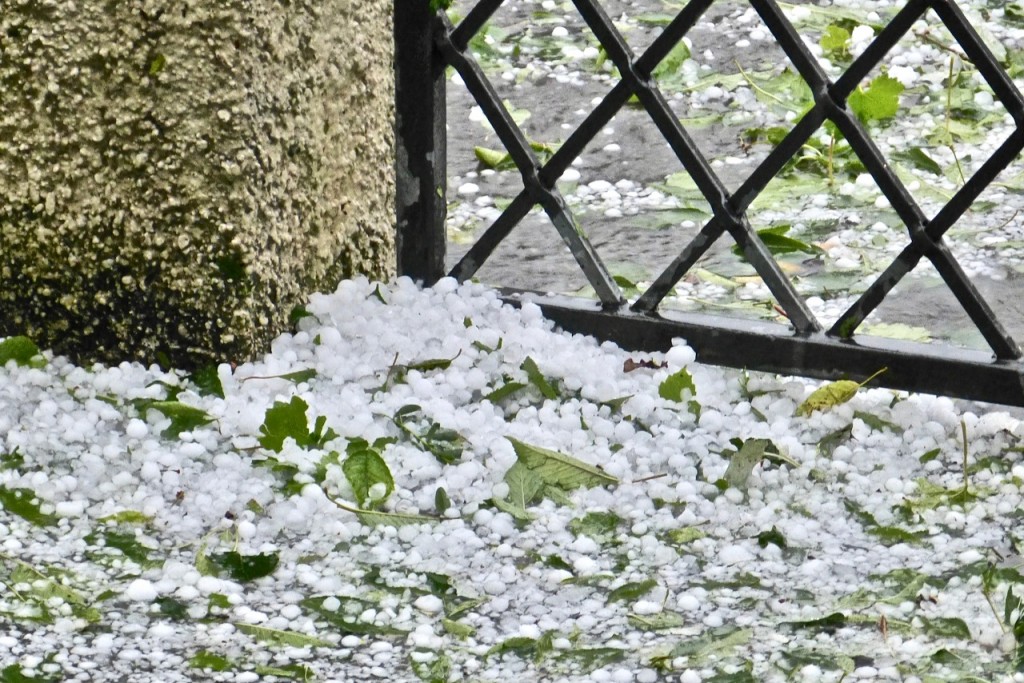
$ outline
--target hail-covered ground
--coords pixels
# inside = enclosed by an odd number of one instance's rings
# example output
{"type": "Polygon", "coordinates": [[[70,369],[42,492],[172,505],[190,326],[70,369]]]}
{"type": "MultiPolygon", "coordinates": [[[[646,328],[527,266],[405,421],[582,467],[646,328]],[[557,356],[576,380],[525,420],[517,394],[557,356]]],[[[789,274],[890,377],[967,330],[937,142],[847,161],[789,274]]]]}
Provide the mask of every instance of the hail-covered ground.
{"type": "Polygon", "coordinates": [[[356,279],[312,298],[294,333],[281,336],[264,360],[187,376],[132,364],[83,368],[48,353],[27,359],[23,339],[0,344],[11,359],[0,376],[0,675],[3,681],[272,681],[722,681],[1021,681],[1024,625],[1017,596],[1024,595],[1021,425],[1006,412],[963,413],[948,399],[863,388],[847,403],[812,393],[813,383],[702,366],[681,339],[666,353],[633,353],[553,329],[533,304],[510,308],[490,289],[446,280],[425,291],[405,279],[388,286],[356,279]]]}

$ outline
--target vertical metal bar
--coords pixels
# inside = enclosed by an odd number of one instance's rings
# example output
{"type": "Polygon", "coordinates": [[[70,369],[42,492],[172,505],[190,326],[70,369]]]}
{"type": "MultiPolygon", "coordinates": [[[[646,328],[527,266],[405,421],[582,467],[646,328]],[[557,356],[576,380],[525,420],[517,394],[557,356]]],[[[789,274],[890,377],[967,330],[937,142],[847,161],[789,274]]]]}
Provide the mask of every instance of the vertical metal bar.
{"type": "Polygon", "coordinates": [[[444,275],[446,241],[445,228],[446,206],[446,136],[445,67],[435,47],[434,33],[440,25],[427,0],[399,0],[394,3],[396,191],[396,236],[397,272],[431,285],[444,275]]]}

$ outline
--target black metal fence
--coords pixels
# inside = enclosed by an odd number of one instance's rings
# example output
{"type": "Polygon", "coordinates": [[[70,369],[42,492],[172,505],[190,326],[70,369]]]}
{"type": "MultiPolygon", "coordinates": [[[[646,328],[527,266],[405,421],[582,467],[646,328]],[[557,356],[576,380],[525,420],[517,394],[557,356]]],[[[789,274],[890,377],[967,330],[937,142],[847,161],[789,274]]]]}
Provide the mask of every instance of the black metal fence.
{"type": "MultiPolygon", "coordinates": [[[[620,74],[620,80],[543,165],[466,46],[505,0],[479,0],[456,27],[442,11],[432,11],[429,0],[395,0],[398,270],[428,284],[445,275],[446,140],[445,69],[454,67],[521,173],[523,189],[448,274],[461,281],[470,278],[535,205],[543,208],[596,293],[598,301],[548,295],[535,299],[547,316],[566,329],[614,341],[627,348],[653,350],[669,348],[673,337],[685,337],[702,362],[825,379],[866,376],[884,366],[889,369],[877,382],[890,387],[1024,406],[1024,369],[1019,348],[957,262],[942,237],[1024,148],[1024,98],[953,0],[910,0],[835,82],[829,79],[774,0],[749,1],[813,94],[814,104],[738,189],[730,193],[659,92],[651,73],[716,0],[690,0],[641,55],[635,57],[598,0],[572,0],[620,74]],[[927,218],[847,104],[848,97],[929,8],[936,13],[1016,124],[1012,133],[934,216],[927,218]],[[847,140],[909,232],[909,244],[828,330],[817,320],[747,219],[747,208],[827,119],[833,123],[847,140]],[[555,183],[586,146],[634,94],[711,207],[712,218],[631,306],[577,224],[555,183]],[[991,348],[991,354],[936,344],[913,343],[855,334],[863,321],[923,258],[931,262],[991,348]],[[789,321],[788,325],[658,309],[666,295],[724,233],[730,234],[765,283],[789,321]]],[[[509,301],[517,301],[518,293],[507,290],[509,301]]]]}

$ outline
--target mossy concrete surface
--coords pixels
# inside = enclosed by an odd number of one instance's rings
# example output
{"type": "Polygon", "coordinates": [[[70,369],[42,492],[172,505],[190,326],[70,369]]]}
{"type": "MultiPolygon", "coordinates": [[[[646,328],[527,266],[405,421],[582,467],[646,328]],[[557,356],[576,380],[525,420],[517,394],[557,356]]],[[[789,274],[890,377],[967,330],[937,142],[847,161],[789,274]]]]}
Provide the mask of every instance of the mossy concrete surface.
{"type": "Polygon", "coordinates": [[[339,280],[357,273],[386,278],[393,268],[393,80],[390,0],[244,1],[147,0],[66,3],[6,0],[0,13],[0,336],[22,334],[79,362],[162,361],[186,368],[257,357],[289,323],[289,313],[313,291],[333,290],[339,280]]]}

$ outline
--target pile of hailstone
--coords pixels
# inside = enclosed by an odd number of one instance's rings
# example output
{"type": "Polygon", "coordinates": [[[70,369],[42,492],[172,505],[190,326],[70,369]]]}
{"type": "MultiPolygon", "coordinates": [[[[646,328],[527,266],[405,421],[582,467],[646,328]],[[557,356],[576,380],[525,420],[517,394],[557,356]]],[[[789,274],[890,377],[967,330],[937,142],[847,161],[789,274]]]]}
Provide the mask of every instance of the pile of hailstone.
{"type": "Polygon", "coordinates": [[[313,295],[295,333],[281,336],[264,359],[195,376],[132,364],[84,369],[47,353],[27,364],[7,363],[0,386],[0,680],[139,680],[500,681],[722,681],[955,680],[968,675],[1014,681],[1024,632],[1014,595],[1024,595],[1019,563],[1022,480],[1019,421],[1004,413],[970,414],[947,399],[863,389],[852,400],[796,417],[811,383],[701,366],[681,339],[666,353],[635,353],[555,330],[533,303],[512,309],[485,287],[444,280],[427,291],[402,278],[391,285],[346,280],[334,294],[313,295]]]}

